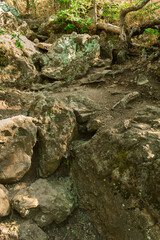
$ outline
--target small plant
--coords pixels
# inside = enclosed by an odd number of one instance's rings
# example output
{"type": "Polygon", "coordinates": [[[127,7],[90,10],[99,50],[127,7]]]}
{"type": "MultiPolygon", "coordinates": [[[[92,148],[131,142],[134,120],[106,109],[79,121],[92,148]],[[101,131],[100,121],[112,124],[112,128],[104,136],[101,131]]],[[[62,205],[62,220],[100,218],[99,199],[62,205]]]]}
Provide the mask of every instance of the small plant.
{"type": "Polygon", "coordinates": [[[72,230],[72,234],[74,234],[75,236],[76,232],[75,230],[74,230],[72,230]]]}
{"type": "Polygon", "coordinates": [[[92,24],[91,18],[86,18],[86,16],[89,10],[92,6],[92,2],[85,0],[71,0],[73,1],[67,0],[56,0],[59,1],[62,6],[65,6],[59,12],[55,14],[57,17],[57,19],[53,22],[57,23],[61,23],[66,24],[66,27],[63,29],[72,31],[76,29],[77,30],[78,30],[82,33],[89,31],[87,29],[87,27],[91,24],[92,24]]]}
{"type": "Polygon", "coordinates": [[[50,114],[50,118],[53,119],[56,117],[55,114],[50,114]]]}
{"type": "Polygon", "coordinates": [[[0,30],[0,34],[5,34],[6,32],[7,31],[0,30]]]}
{"type": "Polygon", "coordinates": [[[21,45],[21,41],[24,41],[20,38],[21,37],[19,36],[23,34],[15,34],[13,32],[12,37],[13,40],[15,37],[16,41],[15,43],[18,48],[22,49],[24,47],[21,45]]]}
{"type": "Polygon", "coordinates": [[[0,87],[0,91],[2,91],[6,92],[8,90],[2,87],[0,87]]]}
{"type": "Polygon", "coordinates": [[[145,30],[145,33],[152,35],[155,35],[158,39],[159,35],[159,31],[160,30],[156,29],[149,28],[145,30]]]}

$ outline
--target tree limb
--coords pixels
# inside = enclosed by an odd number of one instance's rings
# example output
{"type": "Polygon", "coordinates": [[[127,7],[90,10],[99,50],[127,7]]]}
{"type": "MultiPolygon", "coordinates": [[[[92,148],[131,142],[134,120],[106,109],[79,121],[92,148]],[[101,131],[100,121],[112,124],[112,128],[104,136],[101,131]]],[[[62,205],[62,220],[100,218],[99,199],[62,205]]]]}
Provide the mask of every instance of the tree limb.
{"type": "Polygon", "coordinates": [[[95,20],[94,18],[95,22],[95,29],[97,33],[97,2],[98,1],[94,0],[94,16],[95,20]]]}
{"type": "Polygon", "coordinates": [[[132,6],[125,9],[121,9],[120,15],[122,16],[119,18],[123,17],[124,19],[127,13],[128,15],[128,13],[133,11],[137,11],[143,8],[150,0],[144,0],[142,3],[137,6],[132,6]]]}
{"type": "Polygon", "coordinates": [[[151,20],[149,20],[147,21],[142,24],[141,24],[137,27],[133,27],[130,31],[129,37],[131,38],[138,35],[143,34],[143,32],[146,30],[144,29],[151,28],[156,25],[160,25],[160,18],[157,19],[151,20]]]}
{"type": "Polygon", "coordinates": [[[112,32],[118,34],[120,34],[120,27],[119,27],[115,25],[113,25],[109,23],[105,24],[106,23],[101,23],[97,25],[97,28],[100,30],[105,30],[107,32],[112,32]]]}
{"type": "Polygon", "coordinates": [[[121,47],[127,50],[130,44],[129,33],[128,34],[128,29],[125,16],[130,12],[137,11],[144,7],[150,0],[145,0],[140,3],[140,4],[136,6],[132,6],[125,9],[121,9],[120,14],[120,28],[121,32],[120,30],[121,47]]]}

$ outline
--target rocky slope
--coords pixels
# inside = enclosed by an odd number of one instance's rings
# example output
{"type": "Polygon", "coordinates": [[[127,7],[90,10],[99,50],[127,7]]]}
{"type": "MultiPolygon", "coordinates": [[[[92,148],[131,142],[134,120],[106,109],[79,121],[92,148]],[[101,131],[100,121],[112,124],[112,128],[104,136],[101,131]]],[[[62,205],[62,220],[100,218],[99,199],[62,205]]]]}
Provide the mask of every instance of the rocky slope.
{"type": "MultiPolygon", "coordinates": [[[[128,59],[125,63],[113,65],[113,59],[109,58],[115,45],[112,44],[110,39],[104,31],[98,36],[82,35],[75,33],[65,35],[53,34],[56,26],[50,23],[50,19],[44,21],[34,33],[26,22],[15,18],[13,14],[2,10],[0,41],[0,162],[0,235],[1,239],[37,240],[42,239],[51,239],[118,240],[151,240],[156,240],[160,238],[159,220],[159,183],[160,155],[159,151],[160,135],[160,112],[158,70],[158,59],[155,63],[142,59],[138,49],[134,49],[137,55],[128,59]]],[[[117,38],[113,43],[117,45],[117,38]]]]}

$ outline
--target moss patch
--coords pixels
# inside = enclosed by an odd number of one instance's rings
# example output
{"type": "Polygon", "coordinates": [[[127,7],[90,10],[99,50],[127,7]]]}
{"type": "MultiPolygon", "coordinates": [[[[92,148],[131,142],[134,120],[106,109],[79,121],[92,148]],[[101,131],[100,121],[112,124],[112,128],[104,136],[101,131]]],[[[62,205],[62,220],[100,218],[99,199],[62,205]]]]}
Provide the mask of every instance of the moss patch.
{"type": "Polygon", "coordinates": [[[123,150],[119,150],[115,155],[113,158],[113,160],[111,162],[111,169],[112,171],[117,168],[119,168],[119,171],[121,174],[130,167],[131,163],[128,160],[128,151],[123,150]]]}

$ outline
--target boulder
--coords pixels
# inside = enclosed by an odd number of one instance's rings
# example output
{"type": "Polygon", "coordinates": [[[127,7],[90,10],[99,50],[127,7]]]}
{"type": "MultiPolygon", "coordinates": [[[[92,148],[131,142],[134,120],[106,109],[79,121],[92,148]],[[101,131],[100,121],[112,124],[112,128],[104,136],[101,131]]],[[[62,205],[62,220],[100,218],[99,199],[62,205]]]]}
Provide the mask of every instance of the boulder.
{"type": "Polygon", "coordinates": [[[53,23],[57,20],[57,16],[53,14],[52,15],[45,19],[46,20],[42,22],[38,29],[38,33],[41,35],[51,36],[55,33],[64,32],[64,27],[65,29],[66,24],[58,23],[53,23]]]}
{"type": "Polygon", "coordinates": [[[71,108],[69,108],[66,104],[61,101],[54,99],[56,98],[50,97],[38,96],[32,104],[29,110],[29,115],[34,116],[39,119],[38,137],[37,148],[37,158],[39,162],[39,172],[40,176],[45,177],[49,176],[57,169],[60,164],[62,159],[66,153],[68,144],[70,143],[74,135],[74,131],[76,126],[76,121],[75,116],[71,108]]]}
{"type": "Polygon", "coordinates": [[[20,240],[48,240],[48,237],[46,233],[34,223],[29,221],[26,221],[21,224],[20,225],[19,229],[19,233],[18,235],[20,240]]]}
{"type": "Polygon", "coordinates": [[[8,195],[9,193],[7,189],[1,184],[0,185],[0,218],[3,217],[7,216],[10,212],[10,204],[8,195]]]}
{"type": "Polygon", "coordinates": [[[5,2],[0,2],[0,19],[1,35],[3,32],[3,30],[8,33],[13,33],[11,32],[16,31],[20,33],[25,35],[28,38],[32,36],[33,35],[34,37],[34,35],[33,31],[31,31],[27,23],[19,18],[20,14],[18,10],[17,9],[6,4],[6,0],[5,2]]]}
{"type": "Polygon", "coordinates": [[[41,67],[41,76],[47,78],[55,80],[64,80],[68,81],[76,79],[81,77],[86,74],[89,68],[93,63],[96,57],[98,57],[100,48],[99,45],[99,36],[90,36],[87,34],[78,34],[74,32],[73,34],[63,36],[53,43],[51,48],[47,53],[42,55],[36,56],[36,60],[41,67]]]}
{"type": "Polygon", "coordinates": [[[159,149],[160,141],[160,109],[155,107],[147,107],[142,111],[137,113],[133,119],[127,120],[111,128],[103,127],[93,136],[91,140],[83,142],[76,142],[73,148],[75,156],[71,170],[73,178],[76,184],[79,203],[80,207],[86,210],[95,226],[106,238],[119,240],[124,239],[140,240],[149,239],[157,240],[160,235],[159,221],[160,217],[159,211],[160,197],[160,153],[159,149]]]}
{"type": "Polygon", "coordinates": [[[12,205],[15,210],[19,212],[22,217],[28,217],[33,220],[41,227],[46,226],[53,222],[58,223],[56,224],[63,222],[71,213],[75,207],[75,195],[71,192],[72,186],[72,182],[68,179],[64,179],[60,182],[55,180],[49,182],[45,179],[39,179],[33,183],[30,187],[23,189],[19,191],[13,196],[12,201],[12,205]]]}
{"type": "Polygon", "coordinates": [[[100,42],[101,54],[102,58],[113,58],[112,53],[114,49],[118,49],[119,47],[119,36],[115,34],[111,33],[107,33],[104,31],[103,30],[100,34],[100,42]]]}
{"type": "Polygon", "coordinates": [[[82,124],[88,122],[91,117],[98,111],[100,111],[100,108],[98,104],[97,104],[89,98],[82,95],[73,94],[66,96],[66,101],[69,106],[69,107],[73,109],[76,116],[76,119],[79,124],[82,124]]]}
{"type": "Polygon", "coordinates": [[[31,159],[33,152],[33,148],[36,142],[36,138],[37,128],[34,123],[33,124],[34,119],[30,117],[26,117],[21,115],[18,116],[6,119],[0,120],[0,153],[1,151],[0,160],[0,182],[3,183],[11,183],[19,181],[30,168],[31,164],[31,159]]]}
{"type": "Polygon", "coordinates": [[[37,70],[33,64],[30,60],[32,55],[36,53],[37,51],[35,48],[34,43],[33,43],[24,36],[23,36],[17,32],[10,34],[7,33],[1,34],[0,43],[0,75],[1,83],[13,85],[18,86],[23,88],[29,86],[34,82],[37,80],[38,76],[37,70]]]}

